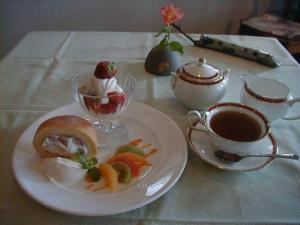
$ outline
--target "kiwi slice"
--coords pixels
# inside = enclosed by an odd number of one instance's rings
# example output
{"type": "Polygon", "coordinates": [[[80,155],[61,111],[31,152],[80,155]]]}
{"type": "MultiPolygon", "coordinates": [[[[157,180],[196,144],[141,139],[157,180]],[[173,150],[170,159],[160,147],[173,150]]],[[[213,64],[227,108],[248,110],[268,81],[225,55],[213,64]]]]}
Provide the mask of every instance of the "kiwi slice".
{"type": "Polygon", "coordinates": [[[131,152],[139,155],[144,156],[145,154],[143,150],[137,147],[130,145],[122,145],[124,146],[120,146],[116,151],[115,155],[117,155],[121,153],[127,152],[131,152]]]}
{"type": "Polygon", "coordinates": [[[122,183],[128,183],[130,181],[131,177],[131,170],[129,166],[125,163],[121,162],[115,162],[111,164],[116,171],[117,171],[118,175],[118,180],[122,183]]]}
{"type": "Polygon", "coordinates": [[[93,167],[89,169],[88,168],[87,174],[91,179],[93,182],[96,182],[100,180],[101,178],[101,174],[98,168],[97,167],[93,167]]]}

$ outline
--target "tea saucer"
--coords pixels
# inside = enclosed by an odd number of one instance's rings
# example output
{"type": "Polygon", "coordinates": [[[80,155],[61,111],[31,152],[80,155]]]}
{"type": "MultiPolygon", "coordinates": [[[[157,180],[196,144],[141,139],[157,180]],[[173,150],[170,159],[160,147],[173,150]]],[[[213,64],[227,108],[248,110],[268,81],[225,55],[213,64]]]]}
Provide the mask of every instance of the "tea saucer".
{"type": "MultiPolygon", "coordinates": [[[[252,157],[246,158],[236,163],[226,163],[217,158],[214,153],[217,149],[210,140],[208,135],[203,132],[195,131],[188,128],[187,137],[188,143],[190,147],[202,160],[211,165],[217,168],[228,171],[234,171],[241,172],[257,170],[262,168],[266,166],[272,162],[274,158],[264,158],[252,157]]],[[[278,152],[277,142],[274,136],[271,133],[263,139],[255,146],[251,150],[251,152],[256,153],[265,153],[274,154],[278,152]]]]}

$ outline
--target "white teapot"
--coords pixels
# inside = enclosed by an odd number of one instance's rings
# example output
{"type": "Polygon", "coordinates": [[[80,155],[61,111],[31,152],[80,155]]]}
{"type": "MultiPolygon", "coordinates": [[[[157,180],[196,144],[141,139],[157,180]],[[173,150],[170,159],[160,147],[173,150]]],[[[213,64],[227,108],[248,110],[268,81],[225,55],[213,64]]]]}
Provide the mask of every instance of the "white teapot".
{"type": "Polygon", "coordinates": [[[222,70],[216,67],[206,63],[206,58],[200,58],[198,62],[193,62],[185,64],[178,69],[176,73],[172,73],[171,81],[171,85],[173,89],[176,96],[182,104],[189,108],[194,109],[205,109],[210,106],[215,104],[222,99],[226,91],[228,81],[228,77],[229,69],[222,70]]]}

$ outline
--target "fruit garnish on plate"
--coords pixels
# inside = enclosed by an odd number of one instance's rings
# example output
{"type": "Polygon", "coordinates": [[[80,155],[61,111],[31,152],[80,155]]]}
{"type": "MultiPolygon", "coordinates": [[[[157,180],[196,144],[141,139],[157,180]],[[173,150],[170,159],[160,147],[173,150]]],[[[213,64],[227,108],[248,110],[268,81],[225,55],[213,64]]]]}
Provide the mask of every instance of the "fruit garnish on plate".
{"type": "MultiPolygon", "coordinates": [[[[151,144],[144,145],[139,147],[138,145],[142,142],[138,139],[129,143],[125,145],[119,146],[116,150],[113,156],[105,162],[99,164],[98,167],[93,167],[94,170],[98,169],[101,179],[95,180],[90,173],[87,173],[86,179],[87,185],[86,187],[91,191],[98,191],[106,188],[113,192],[117,190],[119,183],[128,184],[134,178],[139,176],[141,171],[145,168],[150,166],[153,164],[149,161],[149,157],[157,152],[156,148],[151,149],[145,153],[144,148],[151,147],[151,144]],[[98,180],[100,183],[103,178],[103,182],[99,185],[98,180]]],[[[98,174],[98,172],[93,172],[98,174]]]]}

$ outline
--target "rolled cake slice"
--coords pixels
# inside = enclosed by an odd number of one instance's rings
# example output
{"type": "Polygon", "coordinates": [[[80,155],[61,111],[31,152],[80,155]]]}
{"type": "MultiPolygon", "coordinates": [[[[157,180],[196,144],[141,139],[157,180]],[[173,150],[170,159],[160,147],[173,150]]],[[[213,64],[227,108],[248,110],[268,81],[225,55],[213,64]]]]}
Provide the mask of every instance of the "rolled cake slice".
{"type": "Polygon", "coordinates": [[[34,136],[33,140],[33,144],[35,149],[43,158],[48,157],[58,157],[73,158],[77,153],[82,152],[88,155],[93,156],[97,155],[97,134],[95,128],[89,122],[84,119],[77,116],[69,115],[64,115],[51,118],[43,122],[38,128],[34,136]]]}

